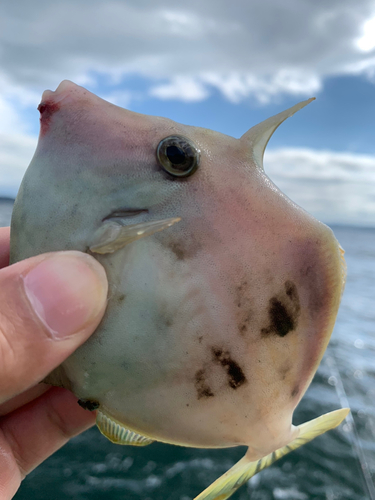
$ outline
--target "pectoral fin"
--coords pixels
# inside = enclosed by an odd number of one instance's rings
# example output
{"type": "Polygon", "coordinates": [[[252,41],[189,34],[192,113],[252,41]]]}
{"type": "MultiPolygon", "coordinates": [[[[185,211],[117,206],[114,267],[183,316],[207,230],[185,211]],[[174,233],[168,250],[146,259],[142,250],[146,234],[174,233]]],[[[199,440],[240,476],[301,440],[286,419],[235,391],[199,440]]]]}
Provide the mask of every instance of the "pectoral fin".
{"type": "Polygon", "coordinates": [[[256,461],[250,461],[246,455],[222,476],[218,479],[193,500],[226,500],[241,486],[253,476],[279,459],[290,452],[296,449],[329,430],[338,426],[345,418],[349,412],[349,409],[340,409],[324,415],[298,426],[299,432],[298,437],[285,446],[256,461]]]}
{"type": "Polygon", "coordinates": [[[130,225],[124,225],[112,220],[105,221],[99,229],[94,234],[89,246],[90,252],[101,254],[113,253],[130,243],[137,240],[168,228],[182,219],[178,218],[170,218],[162,220],[146,222],[130,225]]]}

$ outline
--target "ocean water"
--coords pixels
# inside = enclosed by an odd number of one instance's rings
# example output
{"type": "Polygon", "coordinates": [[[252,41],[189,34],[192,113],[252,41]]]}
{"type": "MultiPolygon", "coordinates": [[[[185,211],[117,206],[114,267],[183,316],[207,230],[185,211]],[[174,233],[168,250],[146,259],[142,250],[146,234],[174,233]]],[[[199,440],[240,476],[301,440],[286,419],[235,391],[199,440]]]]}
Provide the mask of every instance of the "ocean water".
{"type": "MultiPolygon", "coordinates": [[[[353,414],[345,424],[295,451],[254,477],[233,496],[234,500],[375,500],[374,482],[375,478],[375,229],[344,227],[333,227],[337,238],[346,251],[348,270],[347,284],[335,329],[327,352],[311,385],[294,415],[294,423],[298,424],[326,412],[349,404],[353,414]]],[[[191,449],[156,443],[144,448],[124,447],[112,444],[93,428],[70,442],[29,475],[24,481],[15,500],[191,500],[244,455],[244,447],[220,450],[191,449]]],[[[0,202],[0,226],[9,224],[11,209],[10,202],[0,202]]]]}

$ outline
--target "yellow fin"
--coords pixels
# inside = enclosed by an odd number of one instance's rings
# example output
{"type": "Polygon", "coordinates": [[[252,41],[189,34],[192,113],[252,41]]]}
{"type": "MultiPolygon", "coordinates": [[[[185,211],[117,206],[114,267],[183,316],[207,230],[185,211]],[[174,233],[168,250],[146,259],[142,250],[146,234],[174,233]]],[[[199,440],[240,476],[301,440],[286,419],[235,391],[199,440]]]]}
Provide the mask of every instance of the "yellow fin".
{"type": "Polygon", "coordinates": [[[126,445],[141,446],[145,446],[150,444],[154,441],[149,438],[136,433],[128,429],[123,426],[113,418],[109,417],[99,410],[98,409],[96,421],[96,424],[102,434],[112,442],[116,444],[126,445]]]}
{"type": "Polygon", "coordinates": [[[338,426],[345,418],[350,410],[345,408],[331,412],[298,426],[299,434],[292,442],[285,446],[256,461],[252,462],[245,456],[223,475],[213,483],[193,500],[226,500],[241,486],[253,476],[279,459],[288,453],[296,449],[329,430],[338,426]]]}

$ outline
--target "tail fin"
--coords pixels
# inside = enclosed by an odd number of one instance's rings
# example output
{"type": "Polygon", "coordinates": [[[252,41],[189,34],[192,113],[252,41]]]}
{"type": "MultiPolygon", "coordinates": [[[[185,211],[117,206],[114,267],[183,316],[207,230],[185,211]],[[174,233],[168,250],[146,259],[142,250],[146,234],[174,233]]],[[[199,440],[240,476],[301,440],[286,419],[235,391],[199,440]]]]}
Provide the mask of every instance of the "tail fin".
{"type": "Polygon", "coordinates": [[[300,431],[298,437],[285,446],[256,461],[251,462],[247,459],[246,455],[230,469],[213,483],[193,500],[226,500],[241,486],[254,475],[272,464],[285,455],[310,441],[329,430],[338,426],[345,418],[350,410],[345,408],[331,412],[298,426],[300,431]]]}

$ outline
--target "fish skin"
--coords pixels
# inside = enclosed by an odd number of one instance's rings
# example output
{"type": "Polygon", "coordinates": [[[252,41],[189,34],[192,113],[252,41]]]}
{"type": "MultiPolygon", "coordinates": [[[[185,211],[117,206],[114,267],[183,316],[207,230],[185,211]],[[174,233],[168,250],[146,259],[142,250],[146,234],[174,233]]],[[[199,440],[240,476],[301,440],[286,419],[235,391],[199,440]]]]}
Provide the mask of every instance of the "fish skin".
{"type": "Polygon", "coordinates": [[[293,411],[309,385],[326,348],[336,317],[345,280],[341,250],[331,230],[293,203],[269,179],[261,166],[263,150],[269,140],[259,139],[259,127],[237,139],[210,130],[178,124],[169,119],[138,114],[111,104],[66,80],[53,92],[45,91],[40,105],[41,131],[37,149],[24,178],[14,208],[11,229],[11,263],[45,252],[72,249],[90,252],[90,242],[110,214],[122,207],[139,212],[121,219],[122,226],[172,218],[182,219],[171,227],[136,241],[110,254],[93,254],[106,270],[109,282],[108,307],[102,322],[92,337],[47,378],[48,382],[71,389],[80,400],[99,402],[101,411],[136,432],[160,441],[188,446],[218,448],[247,444],[249,460],[256,460],[287,444],[298,435],[292,424],[293,411]],[[155,152],[161,139],[178,134],[191,140],[200,151],[200,164],[196,172],[187,178],[173,178],[159,167],[155,152]]]}

